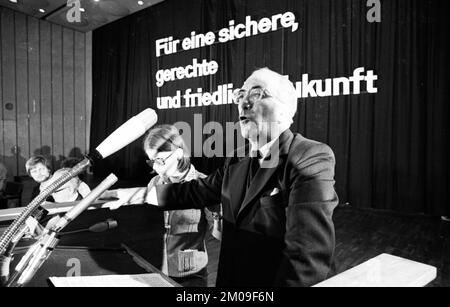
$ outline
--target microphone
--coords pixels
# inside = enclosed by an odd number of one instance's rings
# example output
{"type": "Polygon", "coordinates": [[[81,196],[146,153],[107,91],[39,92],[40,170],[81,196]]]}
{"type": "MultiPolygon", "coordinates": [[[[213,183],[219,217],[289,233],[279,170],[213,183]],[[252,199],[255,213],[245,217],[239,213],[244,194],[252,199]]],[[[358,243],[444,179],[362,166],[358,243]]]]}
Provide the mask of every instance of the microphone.
{"type": "Polygon", "coordinates": [[[55,232],[60,232],[64,228],[79,215],[90,206],[92,202],[93,202],[109,188],[115,183],[117,182],[118,178],[113,174],[111,174],[93,190],[88,195],[56,222],[56,224],[49,229],[45,229],[55,232]]]}
{"type": "Polygon", "coordinates": [[[63,236],[75,234],[83,232],[91,232],[98,233],[113,229],[118,227],[118,222],[115,220],[109,219],[105,221],[97,223],[89,227],[89,228],[78,230],[67,232],[63,232],[59,234],[63,236]]]}
{"type": "MultiPolygon", "coordinates": [[[[76,165],[69,171],[67,175],[61,177],[39,194],[22,212],[13,222],[0,237],[0,256],[4,255],[13,239],[20,231],[20,229],[27,219],[51,193],[79,174],[92,164],[94,158],[105,158],[116,152],[142,136],[149,128],[156,124],[157,120],[157,113],[152,109],[148,108],[139,114],[131,118],[117,129],[106,139],[89,155],[82,161],[76,165]]],[[[90,197],[91,193],[77,206],[68,212],[57,224],[58,228],[52,229],[54,231],[60,231],[71,221],[75,218],[95,200],[90,197]],[[89,197],[89,201],[85,200],[89,197]]],[[[5,269],[8,258],[1,260],[0,267],[1,275],[7,274],[5,269]]],[[[104,191],[111,186],[105,187],[104,191]]],[[[96,199],[101,193],[95,196],[96,199]]]]}
{"type": "Polygon", "coordinates": [[[109,219],[104,222],[102,222],[95,224],[87,229],[91,232],[100,233],[98,232],[103,232],[108,230],[113,229],[118,227],[118,222],[115,220],[109,219]]]}
{"type": "Polygon", "coordinates": [[[26,220],[39,206],[50,195],[58,188],[73,178],[92,165],[94,158],[98,158],[103,159],[123,148],[141,136],[151,127],[157,122],[157,113],[153,110],[149,108],[139,114],[131,118],[116,130],[106,139],[82,161],[73,167],[68,173],[57,180],[38,195],[22,212],[5,231],[0,236],[0,256],[4,254],[14,236],[18,233],[21,227],[26,220]]]}
{"type": "Polygon", "coordinates": [[[23,286],[30,281],[37,271],[48,258],[56,246],[59,242],[58,233],[80,214],[89,207],[92,202],[96,199],[106,190],[119,180],[114,174],[111,174],[103,181],[82,200],[62,217],[52,226],[47,226],[44,230],[42,238],[32,246],[22,258],[17,266],[16,266],[14,275],[7,285],[7,287],[16,283],[16,286],[23,286]]]}
{"type": "Polygon", "coordinates": [[[148,108],[137,115],[133,117],[123,124],[118,128],[101,143],[95,150],[93,155],[103,159],[113,154],[134,141],[140,137],[157,122],[158,118],[156,113],[152,108],[148,108]]]}

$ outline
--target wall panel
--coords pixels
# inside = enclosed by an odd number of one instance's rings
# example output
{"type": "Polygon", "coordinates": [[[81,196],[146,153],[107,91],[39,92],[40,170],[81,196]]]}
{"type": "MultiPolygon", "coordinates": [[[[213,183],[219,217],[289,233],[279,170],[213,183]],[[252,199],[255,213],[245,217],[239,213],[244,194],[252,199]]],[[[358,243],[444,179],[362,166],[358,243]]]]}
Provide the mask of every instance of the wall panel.
{"type": "Polygon", "coordinates": [[[9,177],[26,175],[24,163],[31,155],[42,154],[51,159],[54,167],[58,168],[63,159],[73,156],[79,157],[86,152],[89,136],[92,87],[91,83],[91,63],[87,63],[93,57],[89,54],[92,50],[90,35],[75,31],[4,8],[0,6],[0,107],[0,161],[7,166],[9,177]]]}

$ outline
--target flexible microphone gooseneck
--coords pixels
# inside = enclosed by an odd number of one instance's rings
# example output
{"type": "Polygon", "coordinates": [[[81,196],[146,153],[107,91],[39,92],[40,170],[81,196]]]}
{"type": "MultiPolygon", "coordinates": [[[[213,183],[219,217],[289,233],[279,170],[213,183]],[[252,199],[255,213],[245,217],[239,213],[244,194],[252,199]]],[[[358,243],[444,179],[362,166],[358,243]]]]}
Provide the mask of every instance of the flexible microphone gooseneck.
{"type": "Polygon", "coordinates": [[[157,122],[157,113],[153,110],[149,108],[130,119],[117,129],[106,139],[88,156],[82,161],[75,166],[64,175],[59,178],[51,185],[42,191],[23,211],[0,237],[0,256],[4,254],[14,236],[20,231],[20,228],[26,220],[53,192],[92,165],[93,161],[98,158],[102,159],[107,157],[126,146],[140,137],[157,122]]]}
{"type": "MultiPolygon", "coordinates": [[[[140,137],[157,122],[157,115],[154,110],[149,108],[130,119],[117,129],[94,150],[79,163],[41,192],[22,212],[12,223],[0,237],[0,260],[2,260],[2,270],[10,260],[9,255],[3,257],[10,247],[12,240],[21,234],[22,227],[27,219],[35,212],[39,209],[41,204],[56,190],[91,166],[94,160],[106,158],[126,146],[140,137]]],[[[75,216],[64,216],[66,225],[59,225],[60,230],[68,224],[75,216]]]]}
{"type": "Polygon", "coordinates": [[[56,246],[59,242],[59,232],[63,230],[69,223],[77,217],[85,210],[106,190],[116,183],[118,179],[115,175],[111,174],[82,200],[71,209],[52,226],[50,226],[44,230],[42,238],[32,246],[22,258],[18,265],[16,267],[15,272],[8,284],[8,286],[15,286],[22,287],[30,281],[37,271],[48,258],[56,246]]]}

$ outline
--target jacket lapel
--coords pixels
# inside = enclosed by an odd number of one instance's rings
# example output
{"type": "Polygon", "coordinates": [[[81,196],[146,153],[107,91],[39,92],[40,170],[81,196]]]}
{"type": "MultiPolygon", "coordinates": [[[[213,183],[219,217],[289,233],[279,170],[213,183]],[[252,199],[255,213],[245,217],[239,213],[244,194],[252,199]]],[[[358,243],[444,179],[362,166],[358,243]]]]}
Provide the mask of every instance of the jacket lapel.
{"type": "MultiPolygon", "coordinates": [[[[278,157],[278,159],[267,159],[263,163],[261,167],[257,172],[247,192],[237,215],[237,219],[241,214],[260,194],[279,167],[284,163],[294,136],[289,129],[279,136],[279,141],[274,144],[270,151],[270,157],[278,157]]],[[[242,174],[247,174],[250,163],[250,158],[245,159],[247,167],[245,172],[239,174],[243,177],[244,183],[247,175],[243,176],[242,174]]]]}
{"type": "Polygon", "coordinates": [[[229,173],[230,175],[228,188],[229,190],[230,200],[233,219],[236,217],[241,204],[246,192],[246,186],[247,174],[249,170],[250,164],[250,158],[244,158],[237,163],[230,165],[229,173]]]}

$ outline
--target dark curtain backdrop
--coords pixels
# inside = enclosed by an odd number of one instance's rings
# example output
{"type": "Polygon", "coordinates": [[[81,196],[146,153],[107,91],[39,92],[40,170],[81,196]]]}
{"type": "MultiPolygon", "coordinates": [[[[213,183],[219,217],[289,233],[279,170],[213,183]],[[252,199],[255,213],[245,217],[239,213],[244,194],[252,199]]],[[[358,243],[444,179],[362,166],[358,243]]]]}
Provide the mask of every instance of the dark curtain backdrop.
{"type": "MultiPolygon", "coordinates": [[[[354,206],[407,212],[446,215],[450,214],[448,194],[450,179],[448,83],[449,79],[449,6],[445,0],[382,0],[382,23],[369,23],[366,19],[367,8],[365,0],[197,0],[182,1],[168,0],[157,5],[94,31],[93,38],[93,73],[94,99],[92,121],[91,144],[96,145],[123,122],[147,107],[156,108],[156,96],[175,95],[176,89],[200,88],[213,92],[219,84],[233,83],[238,88],[254,69],[266,66],[289,76],[294,81],[301,81],[302,73],[308,73],[311,79],[351,76],[356,67],[376,70],[378,93],[336,97],[299,99],[299,109],[292,130],[331,145],[336,155],[336,185],[341,203],[349,203],[354,206]],[[288,11],[295,12],[300,29],[293,33],[288,29],[157,58],[155,54],[155,40],[170,36],[181,39],[190,35],[191,31],[198,33],[215,32],[228,25],[228,20],[243,22],[248,14],[255,20],[288,11]],[[214,76],[171,82],[158,89],[155,84],[156,70],[189,65],[194,57],[218,61],[220,70],[214,76]]],[[[102,177],[113,171],[123,179],[146,182],[150,177],[141,146],[141,141],[137,142],[95,166],[95,174],[102,177]]],[[[160,123],[187,122],[194,126],[194,115],[201,115],[204,123],[215,121],[223,124],[237,120],[237,108],[232,105],[171,110],[157,110],[160,123]]],[[[193,163],[203,172],[211,172],[223,163],[223,158],[196,158],[193,163]]],[[[210,135],[202,135],[204,140],[210,135]]]]}

